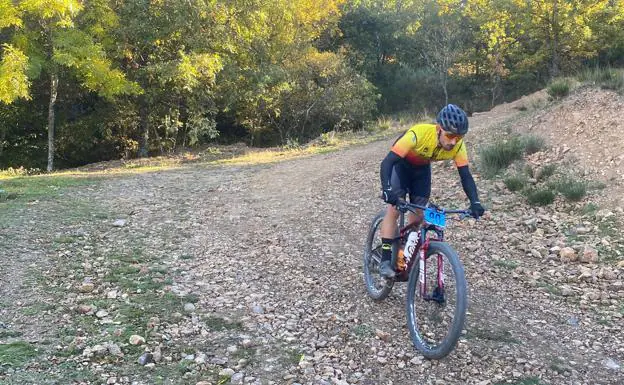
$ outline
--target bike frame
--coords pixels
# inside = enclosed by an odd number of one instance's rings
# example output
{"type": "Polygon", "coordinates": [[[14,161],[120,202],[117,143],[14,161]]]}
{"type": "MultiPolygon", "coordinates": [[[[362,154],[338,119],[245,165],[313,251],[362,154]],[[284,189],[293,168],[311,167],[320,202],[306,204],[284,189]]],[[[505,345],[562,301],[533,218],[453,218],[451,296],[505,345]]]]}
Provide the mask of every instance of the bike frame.
{"type": "MultiPolygon", "coordinates": [[[[430,224],[423,217],[420,229],[417,229],[414,222],[404,225],[405,221],[405,213],[409,211],[413,212],[426,209],[427,207],[400,201],[399,212],[400,210],[399,249],[405,246],[407,236],[410,231],[418,231],[419,239],[415,250],[407,264],[405,271],[408,275],[414,266],[416,259],[418,259],[419,267],[421,271],[419,275],[419,292],[422,297],[427,299],[426,268],[426,256],[430,241],[444,241],[444,230],[437,226],[430,224]],[[435,237],[426,237],[429,232],[435,233],[435,237]],[[413,258],[416,254],[418,258],[413,258]]],[[[437,255],[437,284],[439,289],[443,292],[444,288],[444,262],[442,256],[437,255]]],[[[467,215],[467,210],[446,210],[443,212],[452,214],[454,213],[467,215]]]]}

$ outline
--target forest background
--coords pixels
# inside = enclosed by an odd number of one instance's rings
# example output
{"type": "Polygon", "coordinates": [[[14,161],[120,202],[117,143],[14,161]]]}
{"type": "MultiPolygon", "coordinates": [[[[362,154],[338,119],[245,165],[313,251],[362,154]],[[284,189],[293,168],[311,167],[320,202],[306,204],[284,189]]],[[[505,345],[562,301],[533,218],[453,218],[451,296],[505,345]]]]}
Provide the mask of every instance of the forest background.
{"type": "Polygon", "coordinates": [[[621,67],[624,63],[624,0],[473,0],[373,0],[91,0],[0,0],[0,168],[21,167],[52,170],[106,160],[167,153],[207,144],[244,142],[252,146],[298,145],[329,131],[365,129],[378,116],[398,114],[431,115],[445,103],[457,103],[470,113],[487,109],[541,88],[555,78],[571,75],[589,68],[621,67]]]}

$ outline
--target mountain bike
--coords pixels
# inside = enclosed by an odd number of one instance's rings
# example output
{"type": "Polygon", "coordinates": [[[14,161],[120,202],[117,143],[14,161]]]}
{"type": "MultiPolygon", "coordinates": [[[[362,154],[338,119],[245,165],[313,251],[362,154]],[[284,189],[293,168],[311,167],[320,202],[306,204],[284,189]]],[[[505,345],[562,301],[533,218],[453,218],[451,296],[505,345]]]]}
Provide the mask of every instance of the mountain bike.
{"type": "Polygon", "coordinates": [[[396,277],[389,279],[379,276],[378,268],[381,261],[381,237],[379,233],[385,210],[376,215],[371,224],[366,241],[363,264],[365,285],[369,296],[375,300],[383,300],[390,294],[395,282],[407,282],[407,299],[406,306],[408,327],[413,344],[427,359],[441,359],[453,350],[461,334],[464,324],[467,306],[467,285],[463,267],[458,255],[443,238],[448,214],[459,214],[459,220],[472,215],[469,210],[446,210],[430,203],[426,206],[406,202],[402,200],[396,206],[400,213],[399,222],[399,232],[392,245],[392,265],[396,272],[396,277]],[[414,223],[405,224],[405,214],[409,211],[414,212],[423,209],[424,216],[421,226],[414,223]]]}

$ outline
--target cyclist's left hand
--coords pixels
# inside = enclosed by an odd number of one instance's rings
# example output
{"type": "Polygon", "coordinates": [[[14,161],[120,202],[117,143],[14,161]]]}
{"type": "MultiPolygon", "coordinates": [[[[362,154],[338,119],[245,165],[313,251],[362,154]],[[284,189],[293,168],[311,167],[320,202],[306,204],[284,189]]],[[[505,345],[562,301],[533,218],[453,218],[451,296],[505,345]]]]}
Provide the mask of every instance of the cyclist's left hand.
{"type": "Polygon", "coordinates": [[[470,206],[470,210],[472,215],[475,219],[479,219],[484,213],[485,211],[484,207],[479,203],[481,202],[472,202],[470,206]]]}

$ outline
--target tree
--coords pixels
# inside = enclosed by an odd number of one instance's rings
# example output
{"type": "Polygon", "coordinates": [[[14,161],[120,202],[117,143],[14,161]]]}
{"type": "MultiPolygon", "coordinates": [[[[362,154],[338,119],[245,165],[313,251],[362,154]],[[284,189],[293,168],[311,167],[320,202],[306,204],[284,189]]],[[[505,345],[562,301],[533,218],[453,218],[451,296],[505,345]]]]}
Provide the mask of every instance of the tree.
{"type": "Polygon", "coordinates": [[[551,78],[558,76],[562,70],[570,70],[576,60],[591,57],[597,54],[591,43],[593,39],[592,23],[610,3],[610,0],[546,0],[532,1],[514,0],[514,4],[517,8],[521,19],[522,29],[526,34],[523,38],[526,55],[525,64],[531,65],[544,63],[551,78]]]}
{"type": "Polygon", "coordinates": [[[229,37],[225,30],[228,14],[228,4],[198,0],[174,0],[157,2],[145,0],[138,0],[129,2],[118,2],[115,9],[122,21],[115,33],[119,50],[117,54],[121,61],[128,77],[139,84],[145,92],[132,101],[130,114],[136,114],[139,122],[138,154],[147,157],[151,143],[162,151],[175,148],[178,144],[193,144],[203,137],[213,137],[217,135],[214,118],[215,110],[214,96],[215,76],[223,69],[222,53],[235,48],[234,44],[228,44],[229,37]]]}
{"type": "MultiPolygon", "coordinates": [[[[140,88],[135,84],[127,81],[121,71],[111,68],[111,63],[101,45],[95,41],[93,36],[89,34],[87,26],[78,24],[78,15],[83,9],[82,4],[76,0],[69,0],[49,2],[34,0],[18,1],[11,11],[13,31],[11,31],[11,38],[14,46],[28,58],[28,67],[22,66],[14,72],[14,76],[30,79],[35,79],[45,74],[49,80],[48,127],[48,154],[47,171],[54,170],[54,157],[55,105],[60,81],[65,72],[80,79],[82,86],[107,98],[122,94],[140,93],[140,88]]],[[[95,1],[88,6],[99,7],[106,11],[106,3],[102,1],[95,1]]],[[[26,90],[23,86],[20,96],[29,97],[26,90]]],[[[2,25],[9,26],[5,20],[2,25]]],[[[6,9],[6,0],[3,1],[6,9]]]]}
{"type": "Polygon", "coordinates": [[[423,44],[421,47],[421,54],[424,58],[428,66],[438,74],[440,85],[444,93],[445,100],[445,104],[449,104],[448,87],[449,71],[457,61],[465,46],[465,30],[462,26],[464,21],[461,11],[463,4],[462,0],[436,1],[427,2],[424,9],[424,15],[422,24],[419,31],[423,44]]]}

